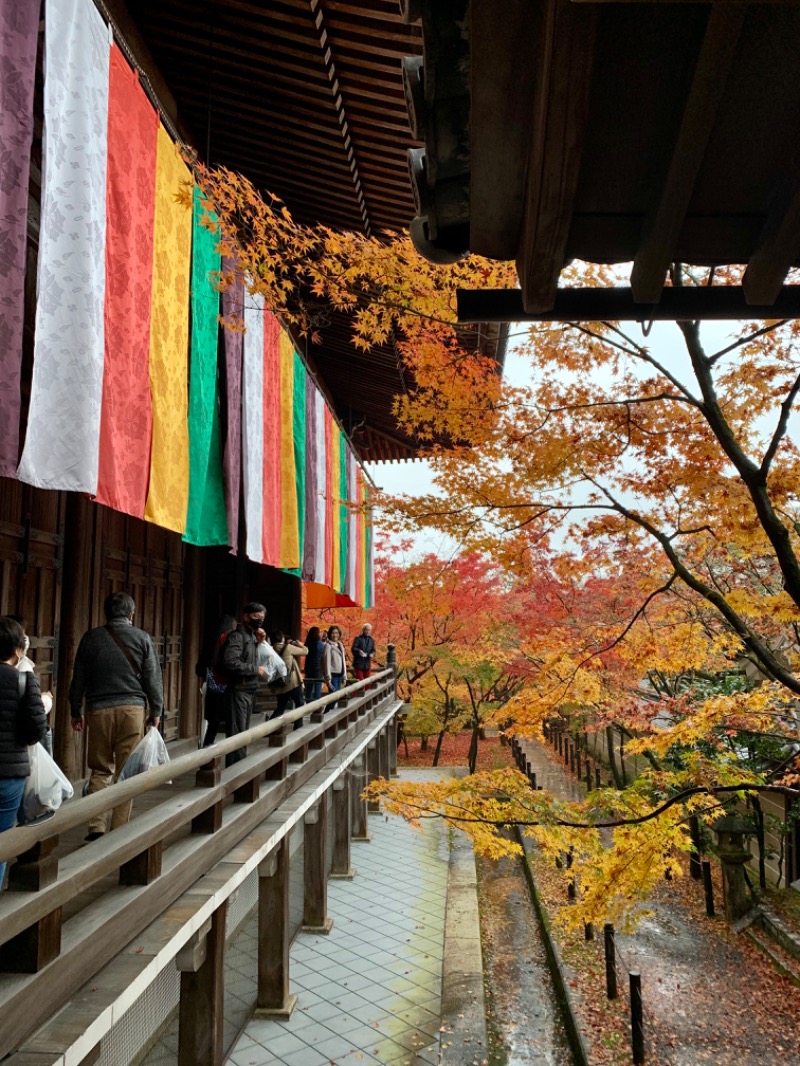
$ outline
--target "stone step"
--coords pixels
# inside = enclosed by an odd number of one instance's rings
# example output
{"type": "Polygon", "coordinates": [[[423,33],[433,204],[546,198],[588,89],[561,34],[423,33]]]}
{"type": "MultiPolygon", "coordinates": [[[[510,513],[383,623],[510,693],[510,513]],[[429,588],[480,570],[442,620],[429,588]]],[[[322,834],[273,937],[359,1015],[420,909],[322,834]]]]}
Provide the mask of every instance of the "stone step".
{"type": "Polygon", "coordinates": [[[745,934],[749,937],[770,960],[778,971],[784,976],[788,978],[800,988],[800,961],[791,955],[762,928],[754,924],[745,930],[745,934]]]}

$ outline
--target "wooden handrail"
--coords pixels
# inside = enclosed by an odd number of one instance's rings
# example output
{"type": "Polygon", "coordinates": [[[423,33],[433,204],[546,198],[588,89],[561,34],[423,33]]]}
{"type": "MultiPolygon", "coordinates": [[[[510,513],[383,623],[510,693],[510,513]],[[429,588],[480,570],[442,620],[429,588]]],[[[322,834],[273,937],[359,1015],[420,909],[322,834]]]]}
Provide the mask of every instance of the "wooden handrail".
{"type": "MultiPolygon", "coordinates": [[[[395,679],[389,668],[285,714],[227,738],[210,746],[180,757],[174,761],[113,785],[89,796],[74,799],[61,808],[53,817],[35,825],[18,827],[0,834],[0,863],[8,861],[28,851],[37,844],[88,822],[94,817],[204,766],[257,740],[283,729],[286,725],[345,698],[349,698],[378,683],[374,696],[395,679]]],[[[341,716],[338,712],[334,717],[309,727],[312,736],[328,728],[341,716]]],[[[340,714],[346,714],[351,708],[341,707],[340,714]]]]}

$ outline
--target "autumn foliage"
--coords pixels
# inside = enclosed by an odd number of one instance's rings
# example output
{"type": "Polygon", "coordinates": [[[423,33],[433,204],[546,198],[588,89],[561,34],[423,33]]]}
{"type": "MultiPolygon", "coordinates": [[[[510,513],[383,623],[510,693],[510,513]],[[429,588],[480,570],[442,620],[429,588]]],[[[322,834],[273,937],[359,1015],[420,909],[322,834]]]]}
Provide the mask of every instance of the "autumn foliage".
{"type": "MultiPolygon", "coordinates": [[[[583,804],[560,804],[511,770],[433,786],[379,785],[386,806],[410,817],[444,816],[468,830],[480,847],[494,854],[510,847],[498,830],[510,821],[524,825],[554,857],[571,848],[580,891],[573,920],[623,919],[688,847],[686,820],[693,812],[710,824],[725,805],[771,790],[794,799],[800,779],[795,754],[800,738],[794,700],[800,693],[800,462],[790,430],[800,382],[799,323],[747,323],[730,343],[711,349],[698,322],[676,323],[673,351],[666,360],[614,323],[533,325],[521,347],[531,371],[526,386],[501,381],[491,360],[471,352],[455,324],[455,288],[513,286],[512,268],[471,258],[449,269],[427,264],[400,235],[373,238],[296,225],[280,202],[264,199],[236,174],[197,167],[197,179],[220,222],[223,245],[275,311],[316,341],[328,306],[349,312],[354,324],[353,344],[368,349],[394,335],[412,385],[397,403],[397,419],[429,447],[437,489],[427,496],[384,500],[385,517],[397,531],[442,530],[462,547],[454,559],[386,560],[375,623],[381,637],[398,644],[403,692],[419,705],[455,706],[473,730],[489,721],[534,738],[550,718],[587,732],[621,728],[648,768],[633,783],[592,793],[583,804]]],[[[573,264],[562,273],[562,284],[613,284],[605,269],[573,264]]],[[[674,267],[672,285],[708,283],[705,273],[674,267]]]]}

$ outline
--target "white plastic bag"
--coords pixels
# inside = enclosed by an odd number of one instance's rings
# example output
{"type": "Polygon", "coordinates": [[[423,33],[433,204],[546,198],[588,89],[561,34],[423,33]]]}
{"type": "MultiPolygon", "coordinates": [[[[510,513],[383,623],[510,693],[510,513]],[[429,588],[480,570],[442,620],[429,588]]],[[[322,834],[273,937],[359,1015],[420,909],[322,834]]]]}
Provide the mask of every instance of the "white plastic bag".
{"type": "Polygon", "coordinates": [[[257,646],[257,666],[264,669],[267,675],[262,680],[268,684],[275,680],[281,679],[285,679],[287,675],[287,669],[286,664],[270,644],[265,641],[261,643],[257,646]]]}
{"type": "Polygon", "coordinates": [[[147,731],[144,737],[130,755],[118,777],[118,781],[123,781],[131,777],[145,772],[170,761],[165,742],[159,731],[151,725],[147,731]]]}
{"type": "Polygon", "coordinates": [[[23,825],[48,817],[60,808],[63,801],[73,797],[73,788],[71,784],[42,744],[38,743],[28,748],[30,768],[19,813],[19,820],[23,825]]]}

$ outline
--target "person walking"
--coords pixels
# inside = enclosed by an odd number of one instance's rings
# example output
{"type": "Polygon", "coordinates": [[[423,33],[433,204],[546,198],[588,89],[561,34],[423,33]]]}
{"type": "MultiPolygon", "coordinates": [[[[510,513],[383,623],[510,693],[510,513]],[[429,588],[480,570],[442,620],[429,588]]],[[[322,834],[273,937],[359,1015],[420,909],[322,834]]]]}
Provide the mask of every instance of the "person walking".
{"type": "MultiPolygon", "coordinates": [[[[324,682],[330,692],[339,691],[346,682],[347,678],[346,658],[344,646],[341,640],[341,631],[338,626],[332,625],[328,629],[322,664],[324,682]]],[[[327,707],[328,711],[335,709],[336,704],[332,704],[327,707]]]]}
{"type": "MultiPolygon", "coordinates": [[[[241,623],[227,636],[222,649],[221,670],[228,682],[225,694],[227,704],[226,715],[228,737],[245,731],[249,728],[258,686],[258,679],[266,677],[266,669],[258,665],[258,645],[266,640],[266,608],[261,603],[251,602],[244,607],[241,623]]],[[[226,767],[246,758],[247,748],[242,747],[226,755],[226,767]]]]}
{"type": "MultiPolygon", "coordinates": [[[[301,707],[305,702],[303,689],[303,681],[298,660],[309,652],[307,647],[296,640],[286,638],[282,632],[273,632],[270,639],[273,648],[283,661],[286,666],[287,674],[284,684],[280,687],[272,686],[272,691],[277,697],[277,704],[276,709],[270,717],[275,718],[281,716],[288,708],[290,703],[294,709],[301,707]]],[[[298,719],[294,724],[295,730],[302,727],[302,719],[298,719]]]]}
{"type": "Polygon", "coordinates": [[[362,626],[361,633],[354,639],[351,650],[352,654],[353,671],[356,679],[363,680],[370,676],[372,664],[375,657],[376,646],[372,633],[372,626],[367,623],[362,626]]]}
{"type": "Polygon", "coordinates": [[[206,726],[202,747],[208,747],[214,744],[218,732],[225,727],[227,678],[223,673],[221,664],[222,650],[229,635],[237,626],[236,617],[224,613],[212,639],[207,642],[196,665],[195,671],[200,680],[203,693],[203,709],[206,726]]]}
{"type": "Polygon", "coordinates": [[[312,625],[308,630],[305,640],[305,645],[308,650],[304,666],[304,681],[306,702],[312,702],[321,698],[323,681],[322,661],[325,645],[321,639],[320,628],[312,625]]]}
{"type": "MultiPolygon", "coordinates": [[[[47,721],[38,680],[32,672],[18,673],[19,660],[25,655],[23,628],[13,618],[0,616],[0,833],[17,825],[17,817],[30,771],[28,745],[43,741],[47,729],[47,721]]],[[[3,884],[7,863],[0,863],[0,890],[3,884]]]]}
{"type": "MultiPolygon", "coordinates": [[[[148,722],[157,729],[163,712],[163,687],[161,670],[150,636],[143,630],[132,626],[136,603],[126,592],[109,594],[104,603],[106,623],[85,633],[77,650],[69,694],[72,729],[78,732],[88,729],[87,753],[90,776],[88,793],[93,794],[107,787],[122,770],[125,762],[143,736],[148,704],[149,712],[148,722]]],[[[127,823],[130,819],[132,800],[113,808],[110,826],[111,831],[127,823]]],[[[89,824],[87,842],[101,837],[107,830],[107,812],[96,816],[89,824]]]]}

